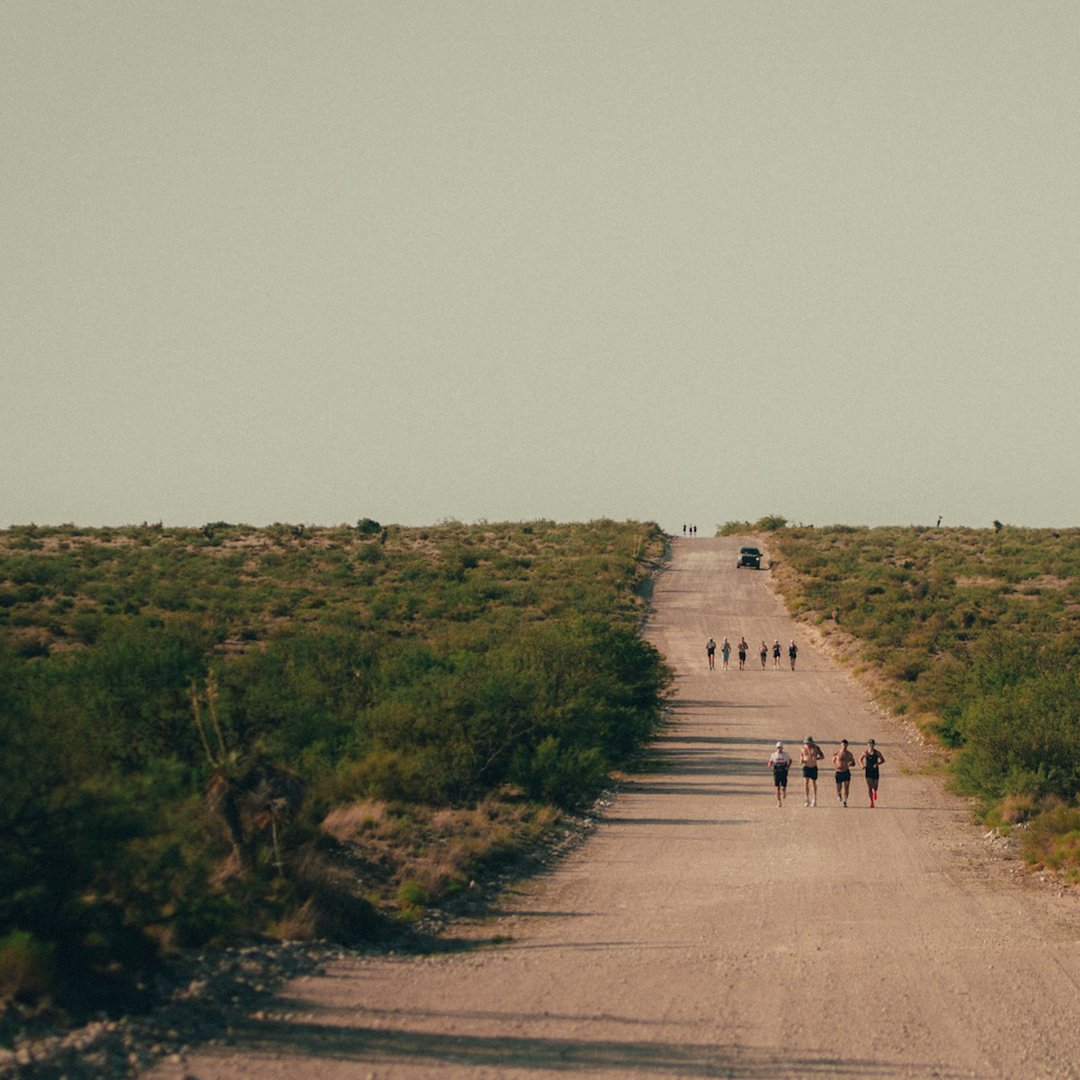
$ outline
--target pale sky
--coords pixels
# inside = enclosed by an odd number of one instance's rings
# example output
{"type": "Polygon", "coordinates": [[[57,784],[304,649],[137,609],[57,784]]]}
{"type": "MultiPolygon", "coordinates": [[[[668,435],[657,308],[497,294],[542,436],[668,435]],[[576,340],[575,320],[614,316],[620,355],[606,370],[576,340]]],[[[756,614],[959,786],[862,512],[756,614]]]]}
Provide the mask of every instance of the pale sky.
{"type": "Polygon", "coordinates": [[[317,2],[3,0],[0,12],[0,524],[306,523],[645,518],[674,530],[776,514],[811,523],[1080,525],[1080,5],[1073,0],[762,0],[317,2]]]}

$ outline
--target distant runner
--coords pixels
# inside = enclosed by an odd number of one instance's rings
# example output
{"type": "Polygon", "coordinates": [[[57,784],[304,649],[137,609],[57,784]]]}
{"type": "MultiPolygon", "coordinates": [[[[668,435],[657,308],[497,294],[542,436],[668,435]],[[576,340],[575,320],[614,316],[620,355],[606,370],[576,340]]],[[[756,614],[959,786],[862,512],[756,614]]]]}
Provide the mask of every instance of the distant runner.
{"type": "Polygon", "coordinates": [[[788,651],[792,671],[795,671],[797,653],[798,651],[795,641],[792,639],[788,651]]]}
{"type": "Polygon", "coordinates": [[[768,760],[768,765],[772,767],[778,808],[782,807],[786,792],[788,776],[788,772],[793,760],[785,751],[782,742],[777,742],[775,750],[768,760]]]}
{"type": "Polygon", "coordinates": [[[715,670],[715,659],[716,643],[711,637],[706,644],[706,648],[709,670],[715,670]]]}
{"type": "Polygon", "coordinates": [[[775,638],[772,651],[774,664],[774,669],[780,669],[781,646],[779,640],[775,638]]]}
{"type": "Polygon", "coordinates": [[[762,640],[760,648],[760,653],[761,665],[763,670],[766,668],[768,655],[768,648],[764,640],[762,640]]]}
{"type": "Polygon", "coordinates": [[[729,664],[729,659],[731,651],[731,646],[727,637],[725,637],[721,646],[722,664],[723,669],[727,671],[729,664]]]}
{"type": "Polygon", "coordinates": [[[874,740],[869,738],[867,748],[860,756],[860,763],[864,768],[870,801],[870,808],[874,808],[876,804],[879,776],[879,767],[885,760],[882,754],[876,749],[874,740]]]}
{"type": "Polygon", "coordinates": [[[745,637],[741,637],[738,647],[739,670],[744,670],[748,647],[745,637]]]}
{"type": "Polygon", "coordinates": [[[837,790],[837,798],[845,808],[850,791],[851,769],[856,763],[854,756],[848,748],[848,740],[842,738],[840,747],[833,756],[832,761],[835,772],[835,779],[837,790]]]}

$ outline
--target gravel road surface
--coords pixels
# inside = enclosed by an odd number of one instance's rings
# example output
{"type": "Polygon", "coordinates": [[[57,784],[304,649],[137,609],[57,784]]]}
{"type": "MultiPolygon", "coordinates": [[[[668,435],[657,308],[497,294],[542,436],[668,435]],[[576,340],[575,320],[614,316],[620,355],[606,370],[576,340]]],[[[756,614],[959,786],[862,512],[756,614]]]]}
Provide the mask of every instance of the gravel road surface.
{"type": "Polygon", "coordinates": [[[738,538],[675,540],[671,565],[658,580],[649,635],[678,673],[673,723],[658,738],[652,772],[635,777],[615,800],[599,829],[555,870],[509,898],[502,915],[481,925],[462,925],[454,933],[488,945],[429,958],[357,958],[291,983],[274,1010],[255,1015],[235,1031],[233,1046],[214,1046],[153,1069],[153,1080],[290,1080],[623,1077],[843,1078],[1059,1078],[1080,1077],[1080,911],[1073,897],[1034,882],[998,857],[961,802],[922,769],[926,756],[909,727],[881,716],[850,677],[801,634],[773,593],[768,571],[735,570],[738,538]],[[779,739],[793,752],[811,734],[826,752],[816,807],[804,808],[800,770],[794,767],[786,805],[778,809],[766,760],[779,739]],[[854,772],[849,807],[837,802],[829,760],[843,736],[857,755],[871,736],[884,756],[878,808],[871,809],[860,770],[854,772]],[[746,670],[707,670],[705,641],[744,635],[752,646],[746,670]],[[762,669],[756,647],[779,637],[785,648],[781,669],[762,669]],[[795,672],[787,662],[786,645],[793,638],[801,644],[795,672]]]}

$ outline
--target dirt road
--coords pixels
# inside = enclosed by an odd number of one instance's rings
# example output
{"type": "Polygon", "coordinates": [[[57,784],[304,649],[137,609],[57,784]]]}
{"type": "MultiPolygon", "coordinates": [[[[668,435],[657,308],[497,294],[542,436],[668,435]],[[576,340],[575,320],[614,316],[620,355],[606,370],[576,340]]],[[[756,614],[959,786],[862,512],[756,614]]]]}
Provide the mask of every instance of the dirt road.
{"type": "Polygon", "coordinates": [[[325,976],[293,983],[277,1012],[250,1022],[230,1049],[213,1048],[155,1071],[156,1080],[259,1078],[266,1080],[603,1077],[880,1078],[912,1077],[1060,1078],[1080,1076],[1080,915],[1071,899],[1024,885],[983,861],[985,843],[960,803],[942,794],[940,782],[917,772],[920,751],[902,726],[883,719],[843,672],[803,640],[794,673],[783,655],[781,670],[763,669],[753,647],[745,671],[706,668],[705,641],[745,635],[751,646],[799,637],[770,588],[769,574],[734,568],[737,539],[676,540],[671,567],[658,582],[650,636],[678,671],[675,722],[658,740],[656,771],[629,784],[596,834],[551,875],[537,882],[497,922],[462,933],[509,936],[510,943],[421,960],[368,959],[345,962],[325,976]],[[766,760],[778,738],[795,751],[812,734],[827,753],[816,808],[804,808],[797,767],[785,807],[777,809],[766,760]],[[837,803],[829,758],[844,735],[858,754],[871,736],[884,755],[879,808],[870,810],[861,773],[855,771],[849,807],[837,803]]]}

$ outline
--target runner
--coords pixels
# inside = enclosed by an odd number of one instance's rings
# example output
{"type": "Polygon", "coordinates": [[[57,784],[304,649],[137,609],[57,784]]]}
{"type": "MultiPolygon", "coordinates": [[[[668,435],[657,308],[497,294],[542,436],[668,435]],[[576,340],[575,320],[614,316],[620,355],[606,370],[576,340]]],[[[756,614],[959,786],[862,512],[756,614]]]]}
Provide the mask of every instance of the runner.
{"type": "Polygon", "coordinates": [[[768,655],[768,648],[765,641],[762,640],[760,648],[760,653],[761,665],[763,670],[766,668],[768,655]]]}
{"type": "Polygon", "coordinates": [[[706,644],[706,648],[709,670],[715,670],[715,658],[716,644],[713,638],[710,638],[706,644]]]}
{"type": "Polygon", "coordinates": [[[782,742],[776,742],[776,748],[768,761],[768,765],[772,767],[776,792],[778,808],[782,807],[786,793],[788,772],[793,759],[784,749],[782,742]]]}
{"type": "Polygon", "coordinates": [[[874,808],[876,804],[879,778],[879,765],[884,763],[885,759],[881,753],[876,750],[874,739],[869,739],[867,748],[860,757],[860,764],[864,767],[870,802],[870,808],[874,808]]]}
{"type": "Polygon", "coordinates": [[[835,779],[837,790],[837,798],[845,808],[847,805],[847,800],[850,792],[851,768],[856,764],[854,756],[848,748],[848,743],[847,739],[842,739],[840,747],[833,756],[832,761],[835,771],[835,779]]]}
{"type": "Polygon", "coordinates": [[[731,646],[727,637],[725,637],[721,646],[722,662],[722,666],[724,670],[728,669],[731,650],[731,646]]]}
{"type": "Polygon", "coordinates": [[[738,646],[739,670],[744,670],[748,647],[745,637],[741,637],[738,646]]]}
{"type": "Polygon", "coordinates": [[[775,670],[779,670],[780,666],[781,650],[779,639],[775,639],[772,650],[775,670]]]}
{"type": "Polygon", "coordinates": [[[795,641],[792,639],[788,651],[792,671],[795,671],[797,653],[798,651],[795,641]]]}
{"type": "Polygon", "coordinates": [[[818,767],[817,762],[824,757],[823,751],[814,741],[812,736],[808,735],[804,741],[800,751],[800,758],[804,781],[805,807],[816,807],[818,767]]]}

